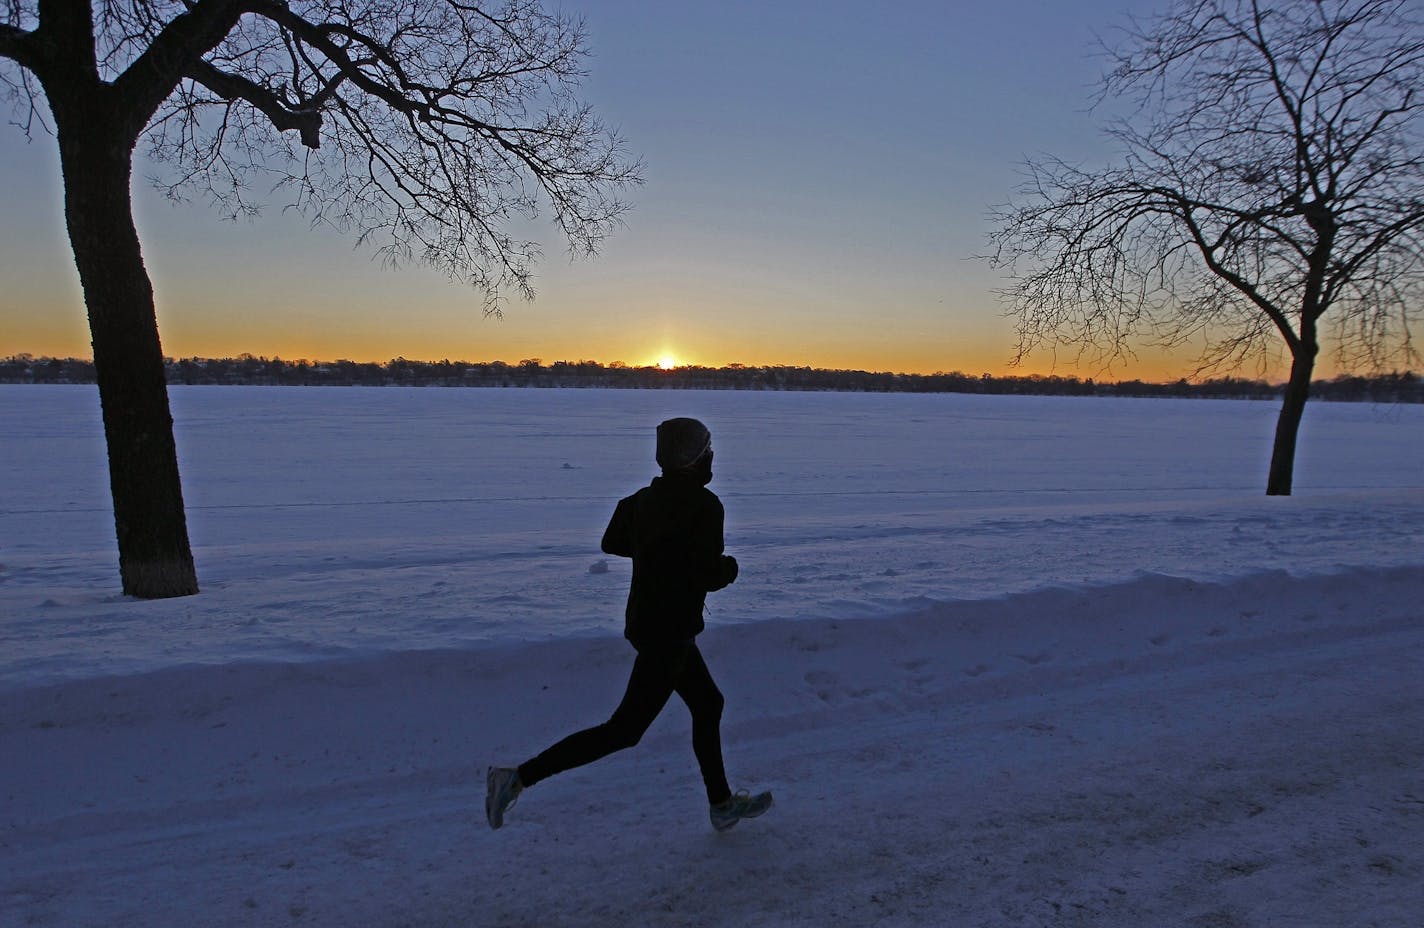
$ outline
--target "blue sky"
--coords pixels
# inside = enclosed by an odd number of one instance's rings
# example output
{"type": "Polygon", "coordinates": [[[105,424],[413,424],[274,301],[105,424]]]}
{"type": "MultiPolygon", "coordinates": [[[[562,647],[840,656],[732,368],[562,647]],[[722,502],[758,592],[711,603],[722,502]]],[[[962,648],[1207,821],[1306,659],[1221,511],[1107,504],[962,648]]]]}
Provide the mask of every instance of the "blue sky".
{"type": "MultiPolygon", "coordinates": [[[[536,228],[545,248],[534,302],[512,301],[501,320],[484,318],[481,297],[425,268],[384,269],[351,240],[283,213],[275,200],[258,221],[223,222],[201,202],[173,207],[137,181],[136,210],[157,298],[165,352],[172,355],[260,354],[315,358],[593,359],[641,364],[666,356],[693,363],[781,363],[883,370],[1005,372],[1014,338],[993,288],[1001,282],[973,255],[986,249],[987,210],[1011,196],[1023,158],[1047,153],[1092,162],[1107,154],[1087,106],[1100,68],[1093,43],[1130,14],[1144,15],[1160,6],[1145,0],[967,3],[656,2],[572,0],[562,7],[586,17],[593,53],[584,95],[645,161],[646,184],[630,193],[634,208],[597,259],[570,262],[551,225],[536,228]]],[[[54,141],[0,131],[0,353],[88,354],[87,328],[62,225],[54,141]]],[[[1176,377],[1191,363],[1144,351],[1139,363],[1110,372],[1116,376],[1176,377]]],[[[1049,370],[1053,358],[1043,356],[1027,369],[1049,370]]]]}

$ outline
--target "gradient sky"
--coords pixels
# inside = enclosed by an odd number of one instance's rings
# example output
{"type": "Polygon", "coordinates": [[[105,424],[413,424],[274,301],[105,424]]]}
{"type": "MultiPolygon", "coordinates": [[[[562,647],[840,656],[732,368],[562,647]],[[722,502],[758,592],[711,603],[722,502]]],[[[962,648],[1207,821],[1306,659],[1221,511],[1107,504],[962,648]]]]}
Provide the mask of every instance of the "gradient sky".
{"type": "MultiPolygon", "coordinates": [[[[570,261],[553,225],[544,222],[535,302],[511,301],[502,319],[484,318],[480,296],[419,265],[387,270],[350,239],[283,214],[275,201],[257,221],[225,222],[200,202],[173,207],[138,180],[136,215],[156,293],[164,351],[171,356],[261,355],[318,359],[594,360],[646,365],[668,355],[685,364],[789,364],[877,370],[1008,373],[1014,335],[994,290],[1002,281],[973,255],[986,250],[987,209],[1009,198],[1025,158],[1047,153],[1090,162],[1106,152],[1087,104],[1100,68],[1093,37],[1161,6],[1157,0],[858,2],[567,0],[563,8],[587,17],[593,55],[584,95],[646,162],[645,185],[630,192],[634,208],[597,259],[570,261]]],[[[87,325],[63,226],[54,139],[0,126],[0,354],[90,355],[87,325]]],[[[1107,371],[1112,377],[1174,378],[1189,372],[1191,359],[1143,351],[1138,362],[1107,371]]],[[[1053,371],[1054,359],[1044,354],[1018,372],[1053,371]]],[[[1057,373],[1101,376],[1059,360],[1057,373]]]]}

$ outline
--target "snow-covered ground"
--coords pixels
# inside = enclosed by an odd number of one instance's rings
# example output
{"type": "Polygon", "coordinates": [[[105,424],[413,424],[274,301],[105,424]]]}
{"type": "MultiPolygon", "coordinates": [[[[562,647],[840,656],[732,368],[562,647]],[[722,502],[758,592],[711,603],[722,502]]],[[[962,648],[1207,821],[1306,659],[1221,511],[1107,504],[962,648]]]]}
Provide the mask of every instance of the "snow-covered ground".
{"type": "Polygon", "coordinates": [[[1263,496],[1273,403],[952,396],[592,391],[177,388],[173,402],[202,595],[150,604],[120,598],[96,398],[91,387],[0,387],[0,925],[123,926],[999,925],[1003,926],[1420,926],[1424,892],[1424,408],[1314,404],[1307,412],[1293,498],[1263,496]],[[733,784],[776,791],[772,813],[720,836],[709,828],[682,707],[671,705],[638,747],[525,793],[499,833],[482,822],[483,765],[519,761],[575,728],[603,720],[620,695],[632,654],[618,636],[628,565],[596,549],[614,502],[652,477],[652,426],[679,413],[709,422],[739,583],[713,596],[703,650],[728,700],[723,735],[733,784]]]}

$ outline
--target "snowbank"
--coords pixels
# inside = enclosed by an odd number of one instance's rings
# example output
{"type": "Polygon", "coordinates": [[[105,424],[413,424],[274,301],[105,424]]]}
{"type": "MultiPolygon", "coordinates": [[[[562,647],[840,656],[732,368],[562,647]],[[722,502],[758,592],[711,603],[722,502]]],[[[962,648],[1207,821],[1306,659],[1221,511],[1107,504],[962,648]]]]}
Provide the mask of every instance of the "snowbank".
{"type": "Polygon", "coordinates": [[[1152,576],[1111,588],[1058,590],[940,606],[898,619],[767,622],[710,630],[703,647],[726,694],[727,759],[734,781],[776,790],[774,813],[721,836],[709,830],[682,709],[671,707],[637,748],[528,790],[497,834],[482,823],[482,764],[520,760],[577,725],[599,721],[618,698],[630,658],[620,639],[559,640],[468,651],[411,652],[294,664],[185,665],[131,676],[74,681],[0,694],[4,811],[0,899],[14,925],[758,925],[896,924],[1413,926],[1424,903],[1424,691],[1424,574],[1399,568],[1296,579],[1270,573],[1223,585],[1152,576]]]}

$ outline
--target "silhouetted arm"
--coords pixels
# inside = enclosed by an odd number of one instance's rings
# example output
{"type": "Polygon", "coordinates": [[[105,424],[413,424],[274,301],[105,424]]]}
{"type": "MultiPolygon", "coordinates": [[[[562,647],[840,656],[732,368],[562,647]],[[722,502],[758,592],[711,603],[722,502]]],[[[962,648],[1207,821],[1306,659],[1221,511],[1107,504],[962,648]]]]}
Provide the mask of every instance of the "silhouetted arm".
{"type": "Polygon", "coordinates": [[[633,522],[633,497],[627,497],[619,502],[602,538],[601,548],[604,553],[622,557],[632,557],[634,553],[633,522]]]}
{"type": "Polygon", "coordinates": [[[724,554],[724,509],[720,501],[714,498],[698,528],[693,547],[696,573],[702,589],[708,592],[714,592],[732,584],[738,573],[737,559],[724,554]]]}

